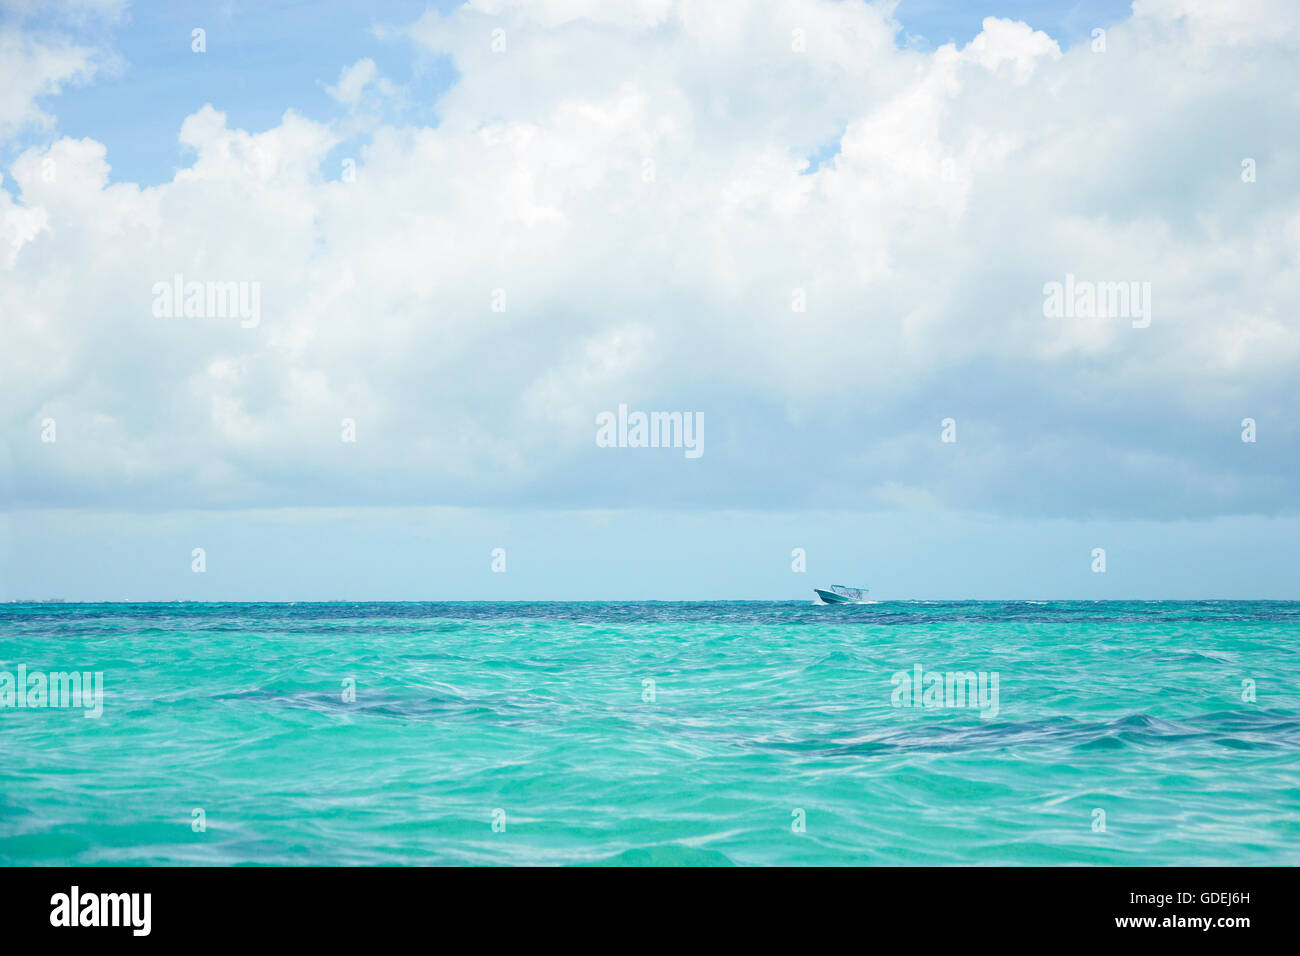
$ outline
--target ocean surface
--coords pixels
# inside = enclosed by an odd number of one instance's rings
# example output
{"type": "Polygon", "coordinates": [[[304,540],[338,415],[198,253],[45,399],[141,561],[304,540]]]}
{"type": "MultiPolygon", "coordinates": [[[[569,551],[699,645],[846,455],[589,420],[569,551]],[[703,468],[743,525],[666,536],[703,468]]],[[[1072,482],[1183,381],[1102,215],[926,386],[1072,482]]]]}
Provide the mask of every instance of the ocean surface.
{"type": "Polygon", "coordinates": [[[823,865],[999,864],[1300,865],[1300,602],[906,602],[856,606],[747,603],[56,604],[0,605],[0,699],[11,674],[0,718],[0,864],[654,864],[823,865]],[[19,666],[27,673],[103,672],[102,715],[87,718],[87,707],[17,706],[19,666]]]}

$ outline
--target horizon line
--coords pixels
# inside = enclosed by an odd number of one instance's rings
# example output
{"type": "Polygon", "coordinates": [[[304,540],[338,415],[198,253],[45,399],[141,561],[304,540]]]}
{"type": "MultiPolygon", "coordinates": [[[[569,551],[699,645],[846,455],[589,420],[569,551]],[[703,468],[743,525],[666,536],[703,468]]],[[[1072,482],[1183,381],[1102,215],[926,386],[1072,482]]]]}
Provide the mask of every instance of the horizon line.
{"type": "Polygon", "coordinates": [[[782,598],[725,598],[703,599],[639,598],[543,599],[302,599],[152,599],[148,600],[116,599],[97,600],[52,598],[46,599],[11,599],[0,601],[4,605],[95,605],[106,604],[144,605],[199,604],[290,605],[461,604],[493,604],[508,605],[531,604],[806,604],[819,607],[864,606],[891,604],[992,603],[1091,603],[1098,604],[1121,603],[1300,603],[1300,598],[1221,597],[1209,598],[1133,598],[901,598],[874,600],[857,604],[825,604],[812,599],[782,598]]]}

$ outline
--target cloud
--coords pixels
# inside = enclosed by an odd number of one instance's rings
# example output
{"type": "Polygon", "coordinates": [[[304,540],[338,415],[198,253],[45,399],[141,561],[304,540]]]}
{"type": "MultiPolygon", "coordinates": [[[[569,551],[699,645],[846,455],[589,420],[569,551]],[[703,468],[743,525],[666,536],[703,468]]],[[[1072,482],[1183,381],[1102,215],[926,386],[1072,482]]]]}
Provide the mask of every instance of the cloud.
{"type": "Polygon", "coordinates": [[[53,123],[53,117],[43,111],[38,103],[39,98],[57,94],[66,84],[85,82],[97,71],[92,50],[61,39],[40,39],[14,27],[0,28],[0,143],[26,127],[49,128],[53,123]]]}
{"type": "MultiPolygon", "coordinates": [[[[269,131],[234,130],[215,106],[198,108],[179,129],[194,162],[156,188],[113,182],[100,144],[61,138],[14,161],[15,199],[0,191],[3,429],[18,504],[147,508],[415,504],[552,507],[947,508],[1034,515],[1171,517],[1292,510],[1298,494],[1293,388],[1300,350],[1294,270],[1300,257],[1300,199],[1292,85],[1300,15],[1290,3],[1255,4],[1249,18],[1191,1],[1136,4],[1133,18],[1109,29],[1105,52],[1059,44],[1025,24],[990,18],[971,42],[925,52],[904,47],[887,9],[860,4],[751,2],[727,5],[484,3],[424,16],[407,31],[416,44],[453,58],[460,79],[437,104],[437,126],[375,126],[367,143],[290,111],[269,131]],[[705,412],[705,456],[595,447],[595,415],[618,407],[705,412]],[[262,318],[255,329],[226,317],[154,318],[150,289],[179,275],[192,282],[259,282],[262,318]],[[1045,318],[1043,285],[1070,275],[1089,282],[1150,282],[1153,320],[1045,318]],[[1259,421],[1259,443],[1240,442],[1242,418],[1259,421]],[[43,419],[58,420],[58,443],[40,442],[43,419]],[[957,443],[939,441],[946,417],[957,420],[957,443]],[[340,441],[342,419],[356,421],[357,442],[340,441]],[[1242,182],[1244,158],[1255,160],[1258,180],[1242,182]]],[[[330,90],[342,104],[359,103],[377,71],[361,59],[330,90]]]]}
{"type": "Polygon", "coordinates": [[[989,17],[984,19],[981,33],[962,50],[962,57],[995,72],[1004,62],[1011,65],[1017,82],[1024,83],[1029,79],[1041,58],[1059,59],[1061,55],[1058,45],[1043,32],[1032,30],[1027,24],[989,17]]]}
{"type": "Polygon", "coordinates": [[[341,72],[337,85],[325,87],[328,95],[339,103],[352,107],[359,105],[366,90],[372,86],[385,96],[394,92],[394,87],[385,79],[379,76],[377,67],[373,59],[363,58],[349,67],[345,67],[341,72]]]}

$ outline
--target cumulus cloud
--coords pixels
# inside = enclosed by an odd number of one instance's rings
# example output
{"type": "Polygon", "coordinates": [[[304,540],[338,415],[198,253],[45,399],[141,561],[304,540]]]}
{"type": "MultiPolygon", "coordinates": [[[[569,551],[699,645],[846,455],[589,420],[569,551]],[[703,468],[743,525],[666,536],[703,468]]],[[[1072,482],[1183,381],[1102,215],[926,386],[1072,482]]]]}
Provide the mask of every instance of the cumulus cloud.
{"type": "Polygon", "coordinates": [[[96,71],[92,50],[60,38],[40,39],[14,27],[0,27],[0,142],[24,128],[33,126],[46,128],[52,125],[53,117],[42,109],[38,99],[58,93],[65,84],[87,81],[96,71]]]}
{"type": "MultiPolygon", "coordinates": [[[[452,58],[460,77],[437,104],[437,126],[378,126],[362,146],[343,127],[288,113],[269,131],[232,130],[218,103],[196,109],[178,132],[193,161],[162,186],[112,182],[101,144],[64,138],[23,153],[10,168],[17,196],[0,192],[0,312],[5,326],[0,385],[15,500],[22,504],[178,507],[350,504],[983,509],[1002,513],[1163,517],[1288,510],[1297,497],[1292,385],[1300,355],[1295,270],[1300,253],[1294,78],[1300,13],[1288,1],[1228,7],[1189,0],[1140,1],[1097,53],[1088,42],[1067,49],[1027,24],[990,18],[970,41],[923,52],[905,46],[887,8],[812,0],[726,4],[493,2],[423,16],[406,31],[415,43],[452,58]],[[704,412],[709,425],[702,459],[596,448],[595,415],[618,407],[704,412]],[[1065,279],[1150,282],[1153,320],[1045,318],[1043,287],[1065,279]],[[179,275],[192,282],[259,282],[262,321],[253,329],[225,317],[155,317],[150,289],[179,275]],[[1243,417],[1259,420],[1259,443],[1239,442],[1243,417]],[[334,169],[341,140],[355,150],[353,166],[334,169]],[[41,444],[40,422],[58,421],[58,443],[41,444]],[[958,442],[940,442],[941,419],[956,419],[958,442]],[[342,419],[356,420],[357,443],[340,442],[342,419]],[[1256,162],[1257,181],[1242,182],[1243,159],[1256,162]]],[[[378,74],[367,59],[343,69],[331,96],[355,105],[378,74]]]]}

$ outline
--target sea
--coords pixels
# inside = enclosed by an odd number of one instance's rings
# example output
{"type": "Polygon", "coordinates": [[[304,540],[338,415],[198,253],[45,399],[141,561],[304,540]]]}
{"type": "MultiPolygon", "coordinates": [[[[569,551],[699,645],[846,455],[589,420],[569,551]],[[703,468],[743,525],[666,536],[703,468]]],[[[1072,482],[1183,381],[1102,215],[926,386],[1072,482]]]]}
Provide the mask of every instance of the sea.
{"type": "Polygon", "coordinates": [[[896,602],[835,606],[790,602],[0,604],[0,865],[1300,865],[1300,602],[1012,602],[896,602]]]}

